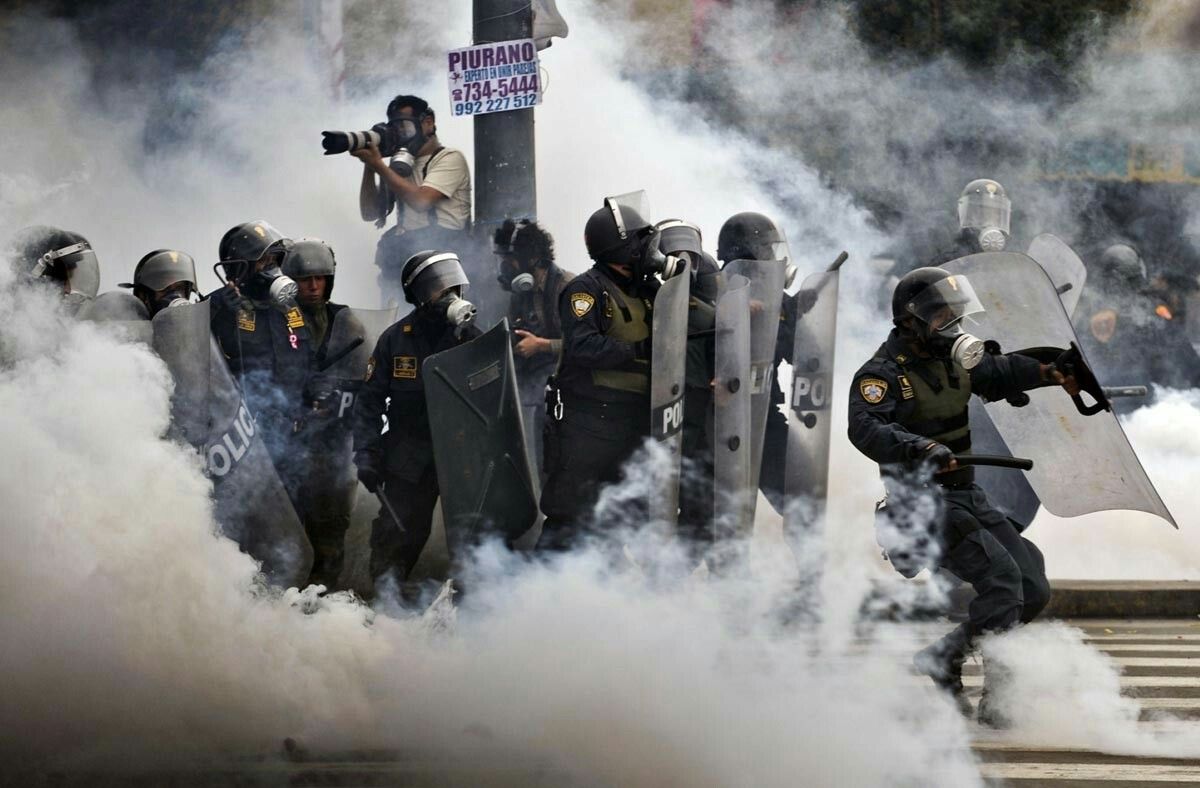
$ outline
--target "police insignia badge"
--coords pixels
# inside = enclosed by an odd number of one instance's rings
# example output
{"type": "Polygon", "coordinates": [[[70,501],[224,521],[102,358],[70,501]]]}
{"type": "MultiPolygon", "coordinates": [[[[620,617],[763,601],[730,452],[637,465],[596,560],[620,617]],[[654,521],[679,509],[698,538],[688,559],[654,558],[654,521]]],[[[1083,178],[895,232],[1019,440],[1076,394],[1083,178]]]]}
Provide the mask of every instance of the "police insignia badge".
{"type": "Polygon", "coordinates": [[[570,302],[574,313],[577,318],[582,318],[593,308],[595,299],[590,294],[584,293],[575,293],[570,296],[570,302]]]}
{"type": "Polygon", "coordinates": [[[393,377],[400,379],[416,379],[418,374],[418,366],[416,356],[395,356],[393,359],[393,377]]]}
{"type": "Polygon", "coordinates": [[[910,381],[906,375],[898,375],[898,381],[901,392],[901,398],[905,400],[911,399],[916,395],[910,381]]]}
{"type": "Polygon", "coordinates": [[[372,355],[368,360],[366,367],[366,372],[364,377],[364,381],[368,382],[372,379],[376,364],[374,357],[372,355]]]}
{"type": "Polygon", "coordinates": [[[864,400],[871,404],[877,404],[883,400],[888,388],[888,383],[884,380],[872,378],[867,378],[859,381],[859,390],[864,400]]]}
{"type": "Polygon", "coordinates": [[[305,325],[304,319],[298,307],[293,307],[287,311],[286,315],[287,325],[289,329],[294,329],[302,327],[305,325]]]}
{"type": "Polygon", "coordinates": [[[237,322],[239,330],[250,332],[254,332],[256,328],[255,312],[248,310],[242,310],[238,312],[237,322]]]}
{"type": "Polygon", "coordinates": [[[1112,340],[1115,335],[1118,319],[1117,312],[1111,309],[1104,309],[1094,314],[1089,321],[1089,325],[1092,335],[1100,342],[1106,344],[1112,340]]]}

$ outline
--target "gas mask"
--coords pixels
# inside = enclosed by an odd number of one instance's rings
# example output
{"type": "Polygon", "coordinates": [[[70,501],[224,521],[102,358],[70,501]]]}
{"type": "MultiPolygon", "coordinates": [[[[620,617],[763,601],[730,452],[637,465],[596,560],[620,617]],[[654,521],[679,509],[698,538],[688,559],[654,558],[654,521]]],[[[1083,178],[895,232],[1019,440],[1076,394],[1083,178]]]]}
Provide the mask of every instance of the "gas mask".
{"type": "Polygon", "coordinates": [[[190,305],[192,302],[190,289],[185,283],[170,288],[160,296],[154,296],[150,305],[151,315],[156,314],[165,309],[190,305]]]}
{"type": "Polygon", "coordinates": [[[991,226],[973,229],[976,244],[982,252],[1001,252],[1006,248],[1008,235],[1000,227],[991,226]]]}
{"type": "Polygon", "coordinates": [[[949,359],[966,370],[971,370],[980,363],[985,353],[985,344],[982,340],[963,330],[961,324],[957,322],[952,325],[936,331],[931,331],[927,339],[927,346],[936,357],[949,359]]]}
{"type": "Polygon", "coordinates": [[[293,305],[298,294],[298,287],[295,281],[283,274],[280,268],[276,263],[250,275],[241,287],[245,295],[255,300],[269,302],[276,307],[286,309],[293,305]]]}
{"type": "Polygon", "coordinates": [[[395,132],[399,147],[393,156],[389,165],[401,177],[408,178],[412,176],[417,153],[425,143],[427,138],[422,134],[421,119],[417,118],[400,118],[388,122],[395,132]]]}
{"type": "Polygon", "coordinates": [[[501,259],[497,276],[497,280],[503,290],[520,294],[531,292],[534,288],[536,283],[533,274],[522,269],[525,267],[518,263],[510,266],[501,259]]]}
{"type": "Polygon", "coordinates": [[[448,291],[435,301],[428,304],[433,315],[442,318],[452,327],[459,329],[472,323],[477,315],[477,307],[453,291],[448,291]]]}

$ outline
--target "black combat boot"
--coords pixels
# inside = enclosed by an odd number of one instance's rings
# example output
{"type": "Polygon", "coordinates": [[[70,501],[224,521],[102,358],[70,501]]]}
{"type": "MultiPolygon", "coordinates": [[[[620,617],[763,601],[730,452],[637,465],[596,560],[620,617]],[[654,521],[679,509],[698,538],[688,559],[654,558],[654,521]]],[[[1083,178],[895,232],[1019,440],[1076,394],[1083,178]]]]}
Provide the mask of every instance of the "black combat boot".
{"type": "Polygon", "coordinates": [[[1012,727],[1012,721],[1002,708],[998,700],[998,694],[1004,692],[1011,677],[1011,671],[993,659],[985,658],[983,666],[984,683],[981,697],[978,707],[977,719],[980,724],[998,730],[1008,729],[1012,727]]]}
{"type": "Polygon", "coordinates": [[[943,639],[916,653],[913,658],[913,665],[918,672],[929,677],[938,688],[949,693],[960,713],[967,719],[975,712],[966,696],[962,680],[962,671],[965,658],[965,651],[954,643],[948,643],[947,639],[943,639]]]}

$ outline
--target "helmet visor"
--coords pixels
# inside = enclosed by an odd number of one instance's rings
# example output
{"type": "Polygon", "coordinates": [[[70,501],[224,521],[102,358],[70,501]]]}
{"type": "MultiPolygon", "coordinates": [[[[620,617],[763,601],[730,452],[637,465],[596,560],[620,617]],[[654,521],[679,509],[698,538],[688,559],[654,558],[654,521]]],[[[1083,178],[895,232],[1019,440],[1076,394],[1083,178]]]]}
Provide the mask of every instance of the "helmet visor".
{"type": "Polygon", "coordinates": [[[997,227],[1006,234],[1010,233],[1011,201],[1002,194],[972,193],[959,197],[958,208],[961,229],[973,229],[987,227],[997,227]]]}
{"type": "Polygon", "coordinates": [[[684,252],[690,252],[697,259],[703,254],[701,234],[699,228],[689,223],[678,220],[670,220],[660,223],[656,226],[659,231],[659,249],[665,254],[678,254],[684,252]]]}
{"type": "Polygon", "coordinates": [[[190,256],[176,251],[164,251],[145,261],[141,270],[135,272],[135,283],[154,291],[159,291],[179,282],[187,282],[195,286],[196,276],[194,262],[190,256]]]}
{"type": "Polygon", "coordinates": [[[410,274],[409,281],[405,283],[417,304],[425,304],[432,300],[447,288],[458,286],[462,288],[462,293],[466,293],[469,283],[458,257],[450,252],[432,256],[423,262],[410,274]]]}
{"type": "Polygon", "coordinates": [[[604,198],[604,203],[612,213],[620,236],[622,240],[629,238],[642,228],[629,226],[626,220],[627,214],[621,208],[631,209],[636,215],[645,221],[645,217],[650,215],[648,200],[645,190],[641,190],[604,198]]]}
{"type": "Polygon", "coordinates": [[[928,286],[906,305],[907,311],[935,331],[943,331],[953,327],[969,316],[985,313],[985,309],[979,300],[971,284],[965,275],[951,275],[928,286]]]}

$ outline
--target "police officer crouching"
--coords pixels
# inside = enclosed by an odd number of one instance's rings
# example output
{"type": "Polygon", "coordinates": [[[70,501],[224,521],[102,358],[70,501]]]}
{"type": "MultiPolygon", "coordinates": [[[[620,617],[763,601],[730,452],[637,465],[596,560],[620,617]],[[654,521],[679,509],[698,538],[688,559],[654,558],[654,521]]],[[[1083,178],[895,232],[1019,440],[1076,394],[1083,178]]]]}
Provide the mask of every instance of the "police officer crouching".
{"type": "Polygon", "coordinates": [[[548,390],[544,466],[547,476],[541,499],[541,509],[546,517],[538,544],[539,549],[566,550],[574,546],[583,530],[605,524],[592,522],[592,511],[603,485],[620,481],[624,464],[641,445],[650,431],[650,356],[653,301],[658,282],[638,269],[649,224],[634,208],[609,198],[603,207],[592,214],[585,227],[585,244],[594,265],[570,282],[559,302],[564,348],[554,383],[548,390]]]}
{"type": "Polygon", "coordinates": [[[477,338],[481,333],[473,324],[476,308],[463,297],[469,284],[456,253],[430,250],[411,256],[401,269],[401,284],[407,301],[417,308],[385,331],[380,337],[369,362],[365,380],[354,407],[354,458],[359,479],[369,491],[381,493],[387,504],[372,526],[370,571],[378,587],[381,582],[403,583],[408,579],[431,533],[433,511],[440,492],[424,391],[423,364],[427,357],[477,338]],[[389,506],[399,519],[399,524],[388,513],[389,506]]]}
{"type": "Polygon", "coordinates": [[[314,561],[308,584],[322,584],[329,590],[337,590],[344,561],[344,543],[354,507],[357,482],[352,461],[352,434],[349,418],[341,419],[343,382],[326,374],[323,367],[331,353],[337,353],[344,348],[330,348],[330,328],[336,316],[346,306],[330,302],[336,271],[336,258],[330,246],[319,239],[302,239],[284,244],[286,251],[281,265],[282,272],[296,282],[298,290],[297,301],[311,334],[315,352],[312,356],[312,365],[303,390],[301,411],[294,425],[293,450],[289,452],[289,475],[296,478],[294,502],[314,551],[314,561]]]}
{"type": "MultiPolygon", "coordinates": [[[[962,330],[962,320],[984,311],[965,275],[951,275],[942,268],[918,268],[901,279],[893,294],[894,329],[872,358],[855,374],[849,397],[849,438],[856,448],[879,464],[888,496],[877,516],[877,537],[896,569],[911,578],[923,568],[942,568],[972,585],[978,594],[970,604],[968,621],[914,657],[916,667],[953,695],[965,713],[970,711],[962,692],[962,664],[977,636],[1033,620],[1049,601],[1050,590],[1041,553],[975,484],[971,466],[959,467],[956,456],[969,453],[972,445],[967,403],[973,393],[995,402],[1031,389],[1060,383],[1071,394],[1079,390],[1073,377],[1064,377],[1055,367],[1021,355],[986,352],[982,342],[962,330]],[[927,493],[921,469],[932,472],[938,494],[927,493]],[[922,508],[931,502],[937,513],[922,508]]],[[[979,711],[979,721],[1000,727],[1006,722],[988,700],[994,674],[985,664],[985,688],[979,711]]]]}

